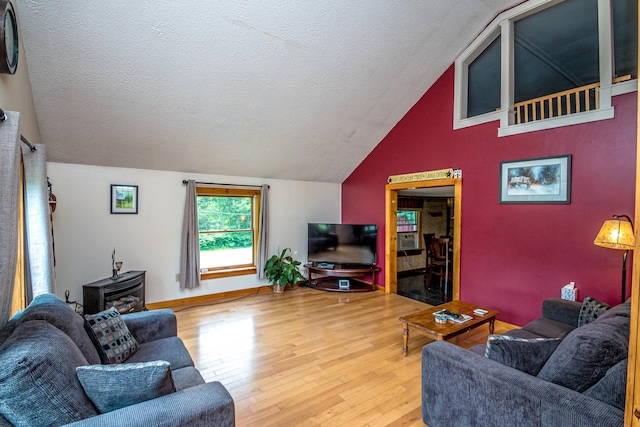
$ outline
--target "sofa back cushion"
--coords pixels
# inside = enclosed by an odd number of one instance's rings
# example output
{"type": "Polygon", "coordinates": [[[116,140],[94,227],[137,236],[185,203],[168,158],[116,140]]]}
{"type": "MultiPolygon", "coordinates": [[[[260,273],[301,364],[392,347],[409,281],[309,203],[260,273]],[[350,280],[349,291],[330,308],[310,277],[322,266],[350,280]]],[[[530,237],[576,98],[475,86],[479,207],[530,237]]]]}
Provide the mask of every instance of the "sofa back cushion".
{"type": "Polygon", "coordinates": [[[584,394],[591,397],[616,407],[624,411],[625,404],[627,371],[628,359],[623,359],[608,370],[606,374],[601,380],[584,392],[584,394]]]}
{"type": "Polygon", "coordinates": [[[57,426],[97,415],[96,409],[86,396],[76,375],[76,367],[86,365],[87,361],[77,347],[66,334],[45,321],[34,320],[18,325],[11,336],[0,348],[0,413],[7,421],[17,426],[57,426]]]}
{"type": "Polygon", "coordinates": [[[34,320],[42,320],[46,321],[69,336],[82,353],[89,364],[96,364],[101,362],[98,353],[85,330],[83,318],[79,315],[67,304],[55,295],[48,293],[37,295],[26,309],[14,317],[18,324],[34,320]]]}
{"type": "Polygon", "coordinates": [[[629,318],[622,316],[615,316],[592,322],[577,328],[566,336],[538,374],[538,378],[555,383],[579,392],[583,392],[598,382],[611,367],[627,357],[629,337],[629,318]]]}

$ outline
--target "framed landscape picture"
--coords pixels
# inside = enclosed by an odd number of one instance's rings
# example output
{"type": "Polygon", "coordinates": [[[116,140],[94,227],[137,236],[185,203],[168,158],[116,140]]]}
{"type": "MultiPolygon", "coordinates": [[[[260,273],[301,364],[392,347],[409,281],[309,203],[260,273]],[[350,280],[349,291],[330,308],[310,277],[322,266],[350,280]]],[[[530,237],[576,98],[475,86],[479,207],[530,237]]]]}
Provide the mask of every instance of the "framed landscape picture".
{"type": "Polygon", "coordinates": [[[111,214],[138,214],[138,185],[129,185],[111,184],[111,214]]]}
{"type": "Polygon", "coordinates": [[[500,203],[525,204],[529,203],[546,204],[570,204],[571,166],[571,155],[562,155],[562,156],[527,159],[523,160],[500,162],[500,203]]]}

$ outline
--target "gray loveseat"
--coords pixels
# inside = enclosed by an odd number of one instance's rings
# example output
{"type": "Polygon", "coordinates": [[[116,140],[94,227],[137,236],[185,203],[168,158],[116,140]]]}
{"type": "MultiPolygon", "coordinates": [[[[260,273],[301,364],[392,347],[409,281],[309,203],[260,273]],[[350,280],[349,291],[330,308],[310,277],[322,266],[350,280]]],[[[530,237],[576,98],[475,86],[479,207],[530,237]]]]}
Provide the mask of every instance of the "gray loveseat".
{"type": "Polygon", "coordinates": [[[490,337],[489,342],[521,346],[522,352],[512,352],[517,358],[530,360],[524,364],[513,358],[497,361],[488,357],[487,346],[483,345],[467,350],[443,341],[432,342],[422,348],[422,420],[430,427],[514,426],[603,427],[623,427],[630,317],[630,301],[611,308],[590,322],[578,327],[582,303],[553,298],[544,301],[541,317],[519,329],[507,332],[501,337],[490,337]],[[547,350],[539,351],[539,345],[545,345],[547,350]]]}
{"type": "Polygon", "coordinates": [[[122,319],[139,347],[122,365],[102,365],[99,354],[85,329],[84,320],[56,295],[44,294],[36,297],[27,308],[14,316],[0,331],[0,425],[41,426],[230,426],[235,425],[233,399],[220,382],[205,383],[177,333],[176,317],[171,310],[157,310],[123,315],[122,319]],[[83,387],[89,386],[93,392],[117,402],[127,393],[145,393],[144,384],[155,380],[169,382],[160,396],[101,414],[83,387]],[[100,380],[81,383],[78,376],[83,368],[100,380]],[[105,381],[105,375],[123,374],[112,369],[125,371],[123,381],[105,381]],[[158,365],[165,368],[165,376],[161,377],[157,372],[157,366],[146,367],[146,365],[158,365]],[[142,371],[129,371],[141,365],[142,371]]]}

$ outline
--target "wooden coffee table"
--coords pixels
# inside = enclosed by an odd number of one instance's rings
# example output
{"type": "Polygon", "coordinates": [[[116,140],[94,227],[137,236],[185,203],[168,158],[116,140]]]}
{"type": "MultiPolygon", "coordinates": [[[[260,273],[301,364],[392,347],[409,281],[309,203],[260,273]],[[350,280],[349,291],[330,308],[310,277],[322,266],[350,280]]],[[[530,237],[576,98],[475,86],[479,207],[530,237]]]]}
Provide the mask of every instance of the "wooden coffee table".
{"type": "Polygon", "coordinates": [[[452,301],[447,303],[401,317],[399,319],[403,324],[403,353],[405,357],[408,352],[409,326],[416,328],[433,340],[446,340],[489,322],[489,332],[493,335],[494,329],[495,316],[500,312],[490,309],[459,301],[452,301]],[[463,323],[458,323],[450,321],[444,324],[436,323],[433,313],[443,309],[456,313],[469,315],[473,318],[463,323]],[[485,315],[477,315],[472,311],[480,308],[488,311],[485,315]]]}

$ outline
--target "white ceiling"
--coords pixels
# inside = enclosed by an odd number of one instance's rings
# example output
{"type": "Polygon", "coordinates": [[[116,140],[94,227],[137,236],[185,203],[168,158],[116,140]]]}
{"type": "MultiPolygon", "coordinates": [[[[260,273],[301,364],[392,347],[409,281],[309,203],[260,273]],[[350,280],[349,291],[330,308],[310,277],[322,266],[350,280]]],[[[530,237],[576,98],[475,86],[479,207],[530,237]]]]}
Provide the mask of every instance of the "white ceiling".
{"type": "Polygon", "coordinates": [[[251,1],[229,0],[127,0],[97,1],[85,0],[16,0],[41,136],[49,161],[240,176],[341,183],[453,62],[456,57],[497,14],[521,0],[327,0],[251,1]]]}

